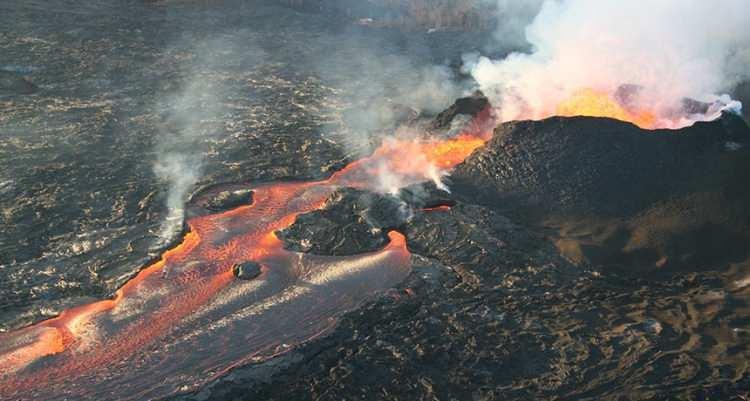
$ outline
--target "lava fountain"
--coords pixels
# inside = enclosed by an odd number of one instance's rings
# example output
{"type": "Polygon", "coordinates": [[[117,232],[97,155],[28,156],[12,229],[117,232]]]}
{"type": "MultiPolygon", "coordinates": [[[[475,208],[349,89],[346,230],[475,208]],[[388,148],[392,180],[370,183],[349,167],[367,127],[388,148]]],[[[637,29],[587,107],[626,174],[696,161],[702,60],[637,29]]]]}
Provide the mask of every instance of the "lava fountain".
{"type": "Polygon", "coordinates": [[[642,128],[647,129],[656,128],[658,120],[655,113],[647,109],[640,108],[636,109],[634,108],[628,109],[615,98],[606,92],[585,88],[574,93],[571,97],[557,105],[555,114],[559,116],[578,116],[601,117],[613,118],[618,120],[630,122],[642,128]]]}
{"type": "Polygon", "coordinates": [[[390,232],[390,244],[378,252],[346,257],[328,257],[285,251],[273,232],[293,224],[297,215],[321,207],[332,192],[343,186],[370,188],[384,169],[401,175],[405,184],[435,179],[435,175],[458,164],[489,137],[490,111],[480,113],[460,135],[446,139],[397,140],[386,142],[370,157],[354,162],[325,181],[272,183],[253,186],[253,204],[216,214],[203,215],[187,220],[190,230],[180,245],[164,253],[162,259],[146,268],[116,292],[116,297],[67,310],[59,316],[23,329],[0,335],[0,399],[29,400],[91,399],[102,400],[154,399],[179,392],[192,391],[239,365],[263,361],[329,332],[341,314],[350,311],[377,292],[399,283],[410,272],[409,255],[403,234],[390,232]],[[261,263],[261,275],[252,280],[235,279],[231,267],[246,260],[261,263]]]}
{"type": "Polygon", "coordinates": [[[745,3],[740,0],[728,0],[718,7],[714,3],[698,0],[651,2],[645,8],[641,3],[613,0],[548,0],[540,3],[539,12],[524,30],[527,45],[524,50],[510,53],[499,60],[468,53],[464,58],[464,70],[471,73],[479,88],[497,108],[498,121],[503,122],[517,120],[538,120],[557,115],[607,117],[630,122],[646,129],[680,129],[699,121],[711,121],[718,117],[723,109],[738,111],[741,105],[727,94],[738,84],[748,79],[746,49],[750,47],[750,37],[745,33],[748,20],[745,3]]]}

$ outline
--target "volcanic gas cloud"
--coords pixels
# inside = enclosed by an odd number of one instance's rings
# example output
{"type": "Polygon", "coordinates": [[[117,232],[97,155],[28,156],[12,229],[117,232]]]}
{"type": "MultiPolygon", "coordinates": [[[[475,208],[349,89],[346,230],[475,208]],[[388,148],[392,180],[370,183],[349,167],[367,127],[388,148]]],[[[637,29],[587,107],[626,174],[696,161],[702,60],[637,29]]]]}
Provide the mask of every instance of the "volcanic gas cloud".
{"type": "Polygon", "coordinates": [[[496,107],[500,120],[539,119],[555,115],[570,116],[576,115],[609,117],[632,122],[643,128],[680,128],[697,121],[714,119],[720,110],[727,108],[738,110],[740,105],[723,94],[748,77],[744,67],[750,59],[750,35],[745,26],[747,4],[741,0],[728,0],[709,2],[699,0],[673,1],[627,2],[614,0],[566,0],[562,1],[546,1],[525,34],[532,49],[527,53],[513,53],[501,61],[483,57],[467,57],[467,68],[496,107]]]}

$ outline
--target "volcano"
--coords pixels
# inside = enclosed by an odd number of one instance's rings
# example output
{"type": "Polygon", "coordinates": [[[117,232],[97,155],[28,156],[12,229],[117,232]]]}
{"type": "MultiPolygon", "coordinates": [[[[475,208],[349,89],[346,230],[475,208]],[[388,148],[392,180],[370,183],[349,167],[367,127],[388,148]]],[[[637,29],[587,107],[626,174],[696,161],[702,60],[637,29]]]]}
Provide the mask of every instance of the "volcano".
{"type": "MultiPolygon", "coordinates": [[[[640,18],[588,18],[599,2],[547,2],[545,18],[535,25],[542,45],[567,37],[564,46],[533,46],[542,53],[529,59],[520,52],[492,54],[520,65],[484,57],[484,73],[455,58],[471,51],[483,52],[492,18],[473,2],[375,1],[356,7],[349,1],[287,1],[299,7],[291,10],[271,0],[209,2],[104,0],[82,4],[52,0],[1,3],[0,64],[0,242],[0,400],[606,400],[746,400],[750,389],[750,297],[749,126],[737,113],[740,103],[718,94],[720,78],[690,63],[684,70],[640,56],[650,43],[624,47],[601,25],[572,37],[555,28],[561,20],[578,29],[581,15],[592,22],[645,21],[665,10],[633,8],[640,18]],[[569,19],[553,19],[565,4],[585,5],[569,19]],[[655,75],[643,74],[630,74],[627,68],[644,66],[655,75]],[[551,48],[563,63],[547,68],[551,48]],[[627,74],[597,74],[603,66],[610,68],[627,74]]],[[[679,63],[685,46],[659,47],[656,60],[679,63]]],[[[711,53],[687,52],[723,60],[722,43],[712,35],[711,53]]]]}
{"type": "MultiPolygon", "coordinates": [[[[331,337],[301,349],[290,370],[275,374],[273,384],[265,384],[251,374],[238,381],[220,381],[210,399],[233,399],[253,387],[249,397],[307,399],[311,390],[314,397],[344,397],[352,387],[370,394],[388,390],[412,398],[428,392],[458,399],[522,399],[532,393],[535,399],[582,398],[619,399],[622,390],[637,398],[656,393],[726,398],[743,392],[750,383],[741,361],[748,352],[746,338],[735,334],[747,315],[732,306],[747,299],[748,236],[750,232],[746,189],[750,127],[738,116],[727,112],[716,120],[676,130],[648,130],[611,118],[563,117],[500,124],[489,141],[475,151],[447,177],[453,192],[445,192],[431,184],[415,184],[395,196],[348,189],[330,195],[322,209],[303,214],[278,234],[286,248],[324,255],[353,254],[382,246],[382,232],[393,229],[403,232],[413,259],[413,271],[400,287],[399,302],[384,298],[346,317],[331,337]],[[712,385],[701,378],[703,369],[717,376],[720,368],[734,373],[712,385]],[[620,382],[623,374],[633,381],[652,384],[633,386],[620,382]],[[414,212],[408,216],[396,211],[404,203],[414,212]],[[722,345],[707,351],[703,342],[722,345]]],[[[469,100],[463,99],[445,113],[458,109],[469,100]]]]}
{"type": "Polygon", "coordinates": [[[459,167],[451,176],[458,194],[469,199],[482,199],[485,204],[523,216],[524,221],[530,221],[558,231],[561,250],[574,261],[598,264],[622,264],[630,268],[647,267],[701,268],[747,258],[748,224],[750,217],[745,206],[750,193],[746,189],[749,133],[746,123],[737,115],[726,113],[715,121],[698,123],[680,130],[644,130],[627,123],[609,119],[573,117],[569,118],[556,117],[537,122],[514,122],[498,126],[491,141],[459,167]]]}
{"type": "MultiPolygon", "coordinates": [[[[499,124],[490,137],[485,132],[492,120],[488,100],[478,93],[457,102],[427,124],[434,136],[385,143],[368,158],[354,162],[324,181],[216,185],[195,194],[188,209],[190,229],[181,243],[118,290],[116,298],[74,308],[53,319],[3,335],[1,391],[13,398],[56,399],[61,396],[111,399],[160,397],[186,391],[185,380],[198,388],[211,384],[208,399],[231,399],[248,389],[274,398],[274,390],[257,381],[258,374],[276,376],[296,393],[315,380],[337,389],[363,385],[359,372],[343,376],[311,366],[308,361],[338,360],[341,352],[369,367],[386,346],[392,354],[387,365],[405,371],[399,380],[384,378],[372,385],[404,386],[410,371],[422,372],[448,352],[456,341],[485,343],[500,335],[502,347],[486,353],[486,366],[465,378],[471,385],[440,385],[445,395],[486,382],[525,381],[534,388],[579,389],[570,382],[611,365],[628,355],[606,354],[600,347],[626,347],[633,341],[645,341],[643,358],[669,344],[676,348],[689,320],[666,317],[659,307],[617,324],[617,308],[604,313],[601,296],[641,302],[655,296],[682,297],[677,289],[687,280],[702,292],[713,290],[718,272],[746,263],[750,226],[746,207],[750,194],[744,185],[750,154],[750,129],[740,117],[730,114],[680,130],[648,130],[610,118],[562,117],[499,124]],[[576,342],[565,343],[551,325],[569,325],[586,320],[577,335],[605,341],[586,352],[597,354],[579,375],[558,382],[548,369],[574,369],[568,360],[546,349],[549,338],[576,356],[576,342]],[[385,169],[404,173],[405,186],[393,193],[378,192],[371,182],[385,169]],[[647,284],[637,298],[623,281],[637,272],[647,281],[656,274],[680,273],[652,288],[647,284]],[[432,177],[432,170],[402,157],[421,153],[424,162],[449,169],[450,193],[432,177]],[[565,296],[575,299],[572,315],[558,315],[556,301],[565,296]],[[472,117],[462,132],[446,137],[445,133],[461,115],[472,117]],[[395,286],[401,289],[371,301],[374,294],[395,286]],[[231,369],[243,379],[227,383],[224,375],[231,369]],[[280,357],[286,366],[280,373],[273,362],[280,357]],[[153,370],[173,372],[167,381],[153,370]],[[529,318],[545,322],[542,326],[528,326],[529,318]],[[405,343],[384,346],[396,336],[405,343]],[[364,343],[359,343],[360,330],[368,330],[364,343]],[[500,374],[520,362],[524,368],[500,374]],[[342,351],[355,345],[359,352],[342,351]]],[[[454,372],[472,361],[477,350],[465,349],[439,363],[454,372]]],[[[737,284],[735,290],[703,302],[719,310],[745,294],[746,286],[737,284]]],[[[659,377],[686,374],[678,358],[665,365],[659,377]]],[[[715,338],[726,346],[739,347],[738,340],[715,338]]],[[[689,330],[698,335],[711,320],[689,330]]],[[[597,376],[619,375],[606,369],[597,376]]],[[[723,357],[709,351],[704,358],[723,357]]]]}

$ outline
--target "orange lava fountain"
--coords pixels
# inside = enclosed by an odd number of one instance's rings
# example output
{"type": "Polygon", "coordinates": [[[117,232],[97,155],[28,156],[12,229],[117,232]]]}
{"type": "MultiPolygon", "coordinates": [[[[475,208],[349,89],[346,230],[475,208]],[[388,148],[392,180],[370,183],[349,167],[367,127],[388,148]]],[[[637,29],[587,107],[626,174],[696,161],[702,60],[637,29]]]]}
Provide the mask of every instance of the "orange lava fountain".
{"type": "Polygon", "coordinates": [[[183,242],[141,272],[119,290],[114,298],[66,310],[60,316],[14,332],[0,334],[0,400],[50,400],[75,399],[116,400],[152,399],[196,389],[239,365],[267,360],[330,331],[339,317],[379,292],[400,282],[410,272],[409,255],[403,234],[390,232],[390,244],[378,252],[346,257],[325,257],[286,251],[273,233],[293,223],[297,215],[321,207],[332,192],[343,185],[368,189],[384,169],[404,175],[403,181],[408,184],[431,179],[434,172],[454,167],[488,139],[490,114],[486,109],[462,134],[450,139],[387,142],[370,157],[354,162],[325,181],[263,184],[253,187],[253,203],[222,213],[191,218],[188,222],[190,229],[183,242]],[[262,264],[262,274],[254,280],[239,280],[233,276],[232,265],[250,260],[262,264]]]}
{"type": "Polygon", "coordinates": [[[657,121],[656,114],[648,110],[628,110],[618,102],[608,93],[591,89],[584,89],[575,93],[568,99],[557,105],[556,111],[556,115],[561,116],[578,116],[601,117],[607,117],[630,122],[642,128],[648,129],[655,128],[657,121]]]}

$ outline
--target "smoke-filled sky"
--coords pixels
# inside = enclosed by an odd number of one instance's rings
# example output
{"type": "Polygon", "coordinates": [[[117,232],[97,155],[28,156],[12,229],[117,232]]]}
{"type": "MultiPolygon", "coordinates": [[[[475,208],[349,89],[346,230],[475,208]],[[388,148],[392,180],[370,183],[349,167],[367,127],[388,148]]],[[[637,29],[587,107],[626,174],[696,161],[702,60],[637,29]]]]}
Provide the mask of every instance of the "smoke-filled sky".
{"type": "MultiPolygon", "coordinates": [[[[542,118],[556,113],[556,106],[585,88],[613,95],[621,84],[640,86],[635,107],[652,111],[659,120],[656,126],[680,126],[693,122],[675,114],[683,97],[713,102],[720,95],[732,90],[736,84],[748,78],[747,64],[750,58],[750,8],[746,0],[655,0],[632,2],[613,0],[548,0],[543,3],[539,12],[524,32],[531,49],[529,53],[515,53],[502,60],[494,60],[484,57],[470,59],[468,68],[480,87],[499,109],[500,119],[542,118]]],[[[539,1],[513,2],[499,0],[500,10],[498,40],[503,40],[504,35],[512,41],[516,40],[514,27],[527,18],[530,10],[539,5],[539,1]]]]}

